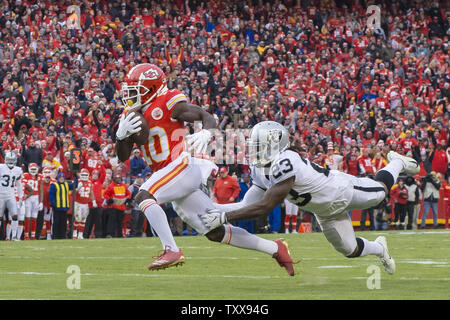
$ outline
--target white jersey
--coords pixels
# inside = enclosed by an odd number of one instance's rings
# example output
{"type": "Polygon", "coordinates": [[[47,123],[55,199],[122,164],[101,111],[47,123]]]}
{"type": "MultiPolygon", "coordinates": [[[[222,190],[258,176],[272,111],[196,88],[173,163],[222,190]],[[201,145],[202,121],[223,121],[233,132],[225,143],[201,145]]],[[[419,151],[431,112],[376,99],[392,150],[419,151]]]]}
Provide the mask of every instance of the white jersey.
{"type": "Polygon", "coordinates": [[[0,164],[0,197],[5,198],[11,198],[15,199],[15,186],[17,182],[21,180],[23,172],[21,168],[15,165],[11,170],[6,164],[0,164]]]}
{"type": "Polygon", "coordinates": [[[301,157],[298,153],[288,150],[280,153],[278,157],[272,162],[270,168],[263,168],[251,167],[251,175],[254,184],[266,190],[274,185],[295,175],[295,180],[294,185],[287,198],[287,200],[307,211],[314,213],[319,216],[329,216],[343,211],[349,204],[353,196],[354,189],[353,188],[352,177],[339,171],[326,169],[301,157]]]}

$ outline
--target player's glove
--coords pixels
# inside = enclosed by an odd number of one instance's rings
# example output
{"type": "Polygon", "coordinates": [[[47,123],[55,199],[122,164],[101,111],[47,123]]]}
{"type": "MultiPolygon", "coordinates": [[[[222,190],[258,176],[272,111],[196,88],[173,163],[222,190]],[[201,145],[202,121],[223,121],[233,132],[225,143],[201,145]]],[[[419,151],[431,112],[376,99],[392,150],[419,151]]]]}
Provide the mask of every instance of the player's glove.
{"type": "Polygon", "coordinates": [[[22,209],[21,208],[23,204],[23,200],[19,200],[18,205],[17,204],[18,209],[22,209]]]}
{"type": "Polygon", "coordinates": [[[201,215],[199,215],[199,217],[207,228],[211,230],[221,226],[222,225],[227,223],[226,213],[216,209],[207,209],[207,214],[201,215]]]}
{"type": "Polygon", "coordinates": [[[191,135],[187,135],[186,137],[186,141],[188,144],[190,148],[195,150],[195,154],[202,154],[206,153],[207,148],[208,144],[211,139],[212,136],[209,130],[203,129],[202,130],[198,132],[191,135]]]}
{"type": "Polygon", "coordinates": [[[43,204],[44,203],[40,202],[38,207],[38,211],[42,211],[43,209],[43,204]]]}
{"type": "Polygon", "coordinates": [[[111,199],[107,199],[106,202],[107,205],[110,205],[114,203],[114,201],[111,197],[111,199]]]}
{"type": "Polygon", "coordinates": [[[130,112],[126,114],[122,114],[120,117],[118,128],[116,132],[116,136],[117,140],[123,140],[128,137],[140,131],[141,129],[140,124],[141,126],[142,122],[139,117],[134,117],[135,113],[134,112],[130,112]]]}
{"type": "Polygon", "coordinates": [[[94,200],[93,199],[92,204],[93,208],[97,208],[98,207],[96,201],[94,200]]]}

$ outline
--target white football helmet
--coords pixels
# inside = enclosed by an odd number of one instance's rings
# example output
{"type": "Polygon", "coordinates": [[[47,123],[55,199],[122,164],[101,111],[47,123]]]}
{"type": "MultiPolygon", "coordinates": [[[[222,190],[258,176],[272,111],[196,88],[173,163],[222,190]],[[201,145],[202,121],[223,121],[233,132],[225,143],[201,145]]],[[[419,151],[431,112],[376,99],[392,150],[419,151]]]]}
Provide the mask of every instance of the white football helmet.
{"type": "Polygon", "coordinates": [[[5,164],[11,169],[15,166],[17,162],[17,158],[16,153],[12,152],[7,152],[5,155],[5,164]]]}
{"type": "Polygon", "coordinates": [[[258,167],[263,167],[270,163],[275,159],[277,155],[288,148],[290,144],[288,131],[286,130],[284,126],[279,123],[272,121],[265,121],[257,124],[251,130],[249,138],[247,141],[249,164],[258,167]]]}
{"type": "Polygon", "coordinates": [[[86,169],[82,169],[80,172],[80,180],[83,181],[88,181],[89,177],[89,175],[90,175],[88,170],[86,169]]]}
{"type": "Polygon", "coordinates": [[[39,171],[39,166],[35,163],[30,163],[28,168],[28,172],[33,176],[37,175],[39,171]]]}

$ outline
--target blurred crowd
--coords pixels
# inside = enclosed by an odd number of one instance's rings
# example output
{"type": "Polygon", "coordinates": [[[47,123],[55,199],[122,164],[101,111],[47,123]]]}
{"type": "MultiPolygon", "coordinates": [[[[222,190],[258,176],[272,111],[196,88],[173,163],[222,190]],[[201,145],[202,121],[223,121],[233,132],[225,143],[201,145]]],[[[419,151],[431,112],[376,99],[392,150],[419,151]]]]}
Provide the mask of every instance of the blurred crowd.
{"type": "MultiPolygon", "coordinates": [[[[420,178],[434,172],[441,181],[448,181],[450,156],[449,141],[450,81],[448,48],[450,31],[450,12],[445,1],[360,1],[356,0],[216,1],[76,1],[43,1],[5,0],[0,3],[0,153],[10,150],[17,150],[25,172],[30,162],[54,168],[54,177],[60,170],[70,179],[72,175],[68,167],[69,150],[76,146],[82,149],[84,162],[91,158],[90,172],[97,170],[108,186],[117,171],[131,184],[137,174],[152,174],[141,162],[139,152],[133,155],[136,160],[119,163],[113,147],[117,120],[123,109],[120,97],[121,83],[128,70],[137,64],[145,62],[156,64],[166,72],[169,87],[181,90],[192,102],[206,109],[215,116],[221,130],[250,128],[259,121],[272,120],[284,124],[291,134],[292,145],[304,156],[321,165],[358,175],[371,175],[384,166],[386,151],[393,150],[414,157],[421,162],[420,178]],[[380,12],[367,10],[373,4],[378,6],[380,12]]],[[[230,174],[238,178],[249,169],[244,165],[230,164],[230,174]]],[[[238,156],[244,151],[237,146],[231,152],[238,156]]]]}

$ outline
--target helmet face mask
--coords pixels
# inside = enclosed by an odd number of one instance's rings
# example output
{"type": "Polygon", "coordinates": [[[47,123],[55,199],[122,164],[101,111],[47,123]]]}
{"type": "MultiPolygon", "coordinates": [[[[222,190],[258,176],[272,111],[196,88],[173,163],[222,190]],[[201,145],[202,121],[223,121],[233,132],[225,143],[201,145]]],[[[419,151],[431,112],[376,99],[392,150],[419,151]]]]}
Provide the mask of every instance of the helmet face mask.
{"type": "Polygon", "coordinates": [[[265,121],[254,126],[247,141],[249,164],[258,167],[263,167],[269,164],[283,151],[289,147],[289,142],[287,130],[280,124],[272,121],[265,121]]]}
{"type": "Polygon", "coordinates": [[[37,164],[33,163],[32,162],[29,166],[28,170],[31,175],[34,176],[38,174],[39,170],[39,168],[37,164]]]}
{"type": "Polygon", "coordinates": [[[122,96],[122,100],[127,110],[131,110],[138,111],[142,108],[150,104],[155,98],[157,96],[167,91],[166,80],[165,74],[158,66],[146,63],[135,66],[129,71],[122,86],[121,94],[122,96]]]}
{"type": "Polygon", "coordinates": [[[85,169],[82,169],[80,173],[80,180],[83,181],[88,181],[89,177],[89,171],[85,169]]]}
{"type": "Polygon", "coordinates": [[[16,155],[12,152],[8,152],[5,156],[5,163],[8,167],[8,168],[12,169],[16,164],[17,163],[17,159],[16,155]]]}

